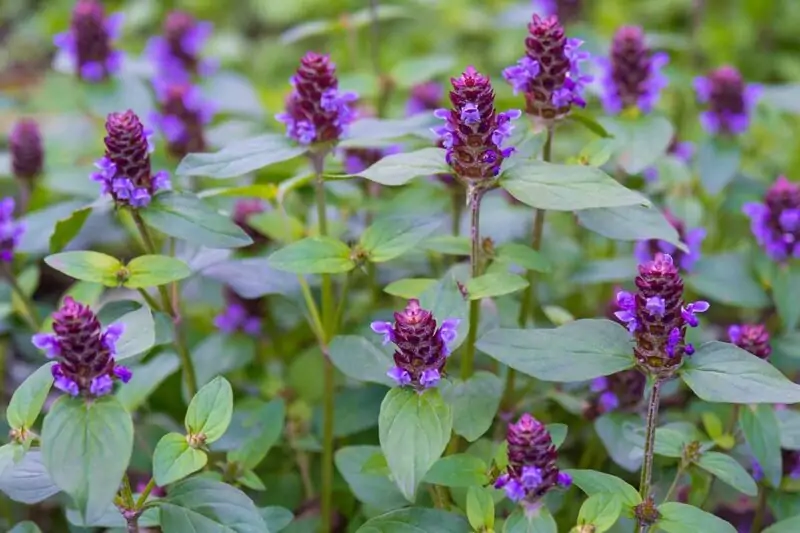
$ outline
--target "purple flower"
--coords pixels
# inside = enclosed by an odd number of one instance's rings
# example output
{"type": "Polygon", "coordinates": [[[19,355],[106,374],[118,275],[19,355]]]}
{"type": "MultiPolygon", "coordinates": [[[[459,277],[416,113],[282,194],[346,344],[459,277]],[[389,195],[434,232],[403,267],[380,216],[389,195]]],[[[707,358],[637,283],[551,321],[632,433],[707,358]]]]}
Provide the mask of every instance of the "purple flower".
{"type": "Polygon", "coordinates": [[[740,325],[731,325],[728,329],[728,333],[729,341],[739,347],[764,360],[768,359],[772,350],[770,340],[770,336],[765,325],[761,324],[742,324],[740,325]]]}
{"type": "Polygon", "coordinates": [[[590,58],[589,54],[579,50],[582,41],[566,37],[564,29],[556,16],[541,17],[534,13],[533,20],[528,24],[529,34],[525,41],[526,55],[514,65],[504,70],[503,77],[512,85],[515,93],[522,92],[526,100],[526,112],[549,121],[556,120],[565,116],[573,106],[585,107],[586,103],[582,96],[583,88],[592,78],[582,73],[580,64],[590,58]]]}
{"type": "Polygon", "coordinates": [[[595,394],[590,395],[588,402],[583,414],[587,419],[592,420],[603,414],[617,410],[628,412],[635,411],[642,402],[646,381],[646,376],[636,369],[630,369],[604,377],[595,378],[590,384],[590,391],[595,394]]]}
{"type": "Polygon", "coordinates": [[[503,160],[513,153],[514,147],[503,147],[504,143],[511,135],[513,128],[511,121],[517,119],[522,114],[517,109],[497,114],[494,104],[495,95],[489,79],[470,66],[459,78],[451,78],[452,89],[449,94],[453,109],[438,109],[433,115],[445,120],[445,125],[434,129],[446,151],[446,160],[460,179],[473,182],[493,179],[499,173],[503,160]]]}
{"type": "Polygon", "coordinates": [[[698,100],[703,103],[708,105],[708,109],[701,114],[701,122],[704,128],[712,134],[737,135],[745,132],[749,128],[750,117],[762,91],[760,85],[750,84],[745,84],[740,73],[734,66],[723,66],[713,71],[706,77],[699,77],[695,79],[694,84],[698,100]]]}
{"type": "Polygon", "coordinates": [[[419,391],[435,386],[443,376],[445,364],[450,351],[448,345],[455,341],[459,319],[446,319],[439,325],[431,312],[420,307],[418,300],[411,299],[403,312],[394,313],[394,323],[377,321],[371,324],[371,329],[383,336],[383,344],[394,343],[396,348],[394,355],[395,366],[386,374],[401,386],[411,385],[419,391]]]}
{"type": "MultiPolygon", "coordinates": [[[[690,142],[682,142],[678,140],[677,136],[674,135],[667,149],[667,154],[672,156],[685,164],[689,164],[694,156],[695,146],[690,142]]],[[[658,181],[659,173],[657,167],[652,166],[642,170],[642,175],[647,182],[652,183],[658,181]]]]}
{"type": "Polygon", "coordinates": [[[302,144],[337,142],[343,135],[355,116],[349,105],[358,99],[356,93],[339,91],[335,67],[327,55],[322,55],[309,51],[301,60],[299,68],[290,80],[293,90],[288,99],[285,112],[279,114],[274,118],[287,125],[287,135],[302,144]]]}
{"type": "Polygon", "coordinates": [[[231,289],[226,287],[224,291],[226,306],[222,312],[214,318],[214,324],[220,331],[230,334],[240,332],[253,337],[258,337],[261,333],[261,323],[265,313],[266,302],[264,298],[246,299],[240,296],[231,289]]]}
{"type": "Polygon", "coordinates": [[[32,339],[34,346],[45,351],[48,358],[55,358],[58,362],[51,368],[56,388],[72,396],[98,397],[111,393],[115,379],[127,383],[132,377],[131,371],[126,367],[117,365],[114,358],[116,351],[116,343],[122,334],[123,328],[121,324],[115,324],[102,331],[99,320],[90,308],[67,296],[61,308],[53,314],[53,334],[35,334],[32,339]]]}
{"type": "Polygon", "coordinates": [[[188,82],[193,75],[207,76],[213,74],[217,66],[215,62],[210,60],[201,58],[200,53],[211,34],[213,30],[213,24],[209,22],[198,21],[190,14],[180,11],[173,11],[168,14],[163,27],[163,36],[152,37],[148,42],[145,54],[156,67],[158,78],[165,81],[188,82]]]}
{"type": "Polygon", "coordinates": [[[157,78],[153,84],[160,108],[159,112],[152,114],[151,120],[160,130],[167,142],[167,149],[175,158],[182,158],[189,153],[205,152],[206,148],[204,132],[204,127],[211,122],[215,112],[215,107],[212,102],[204,98],[199,88],[186,82],[165,82],[157,78]]]}
{"type": "Polygon", "coordinates": [[[676,230],[680,239],[688,248],[689,252],[683,252],[670,243],[660,240],[640,241],[635,245],[634,254],[637,260],[645,262],[659,252],[669,254],[673,257],[673,261],[685,272],[690,272],[701,255],[701,247],[706,235],[705,228],[696,228],[688,230],[683,223],[669,211],[665,209],[664,216],[676,230]]]}
{"type": "Polygon", "coordinates": [[[694,327],[698,325],[697,313],[703,313],[710,308],[709,302],[701,301],[685,304],[683,298],[683,281],[671,256],[667,254],[657,253],[654,260],[639,265],[639,276],[634,280],[638,290],[635,295],[622,291],[616,296],[620,308],[615,317],[627,324],[636,342],[634,353],[640,366],[648,372],[666,377],[670,377],[682,362],[684,355],[691,355],[695,349],[685,342],[685,332],[687,327],[694,327]]]}
{"type": "Polygon", "coordinates": [[[21,181],[31,181],[42,173],[44,161],[44,153],[42,139],[38,124],[34,119],[22,119],[14,124],[8,137],[8,141],[13,175],[21,181]]]}
{"type": "Polygon", "coordinates": [[[54,43],[73,67],[77,76],[85,81],[96,82],[106,80],[120,69],[123,58],[122,52],[113,49],[112,44],[120,35],[124,16],[119,12],[106,17],[102,3],[97,0],[78,0],[73,10],[70,30],[54,36],[54,43]]]}
{"type": "Polygon", "coordinates": [[[129,110],[123,113],[112,113],[108,115],[105,126],[107,134],[104,140],[106,148],[105,156],[94,163],[99,170],[90,177],[100,183],[104,194],[110,194],[118,206],[126,206],[134,208],[146,207],[150,202],[152,197],[158,190],[170,188],[169,177],[165,170],[152,174],[150,156],[153,146],[150,140],[153,132],[143,126],[138,116],[133,111],[129,110]]]}
{"type": "Polygon", "coordinates": [[[743,212],[751,219],[751,230],[756,240],[770,258],[778,262],[784,262],[793,257],[800,257],[800,185],[789,181],[781,175],[766,193],[763,203],[748,203],[743,206],[743,212]]]}
{"type": "Polygon", "coordinates": [[[411,88],[410,95],[406,105],[406,115],[410,116],[429,111],[433,111],[441,107],[441,103],[444,96],[444,88],[437,82],[430,81],[417,84],[411,88]]]}
{"type": "Polygon", "coordinates": [[[603,90],[601,99],[607,113],[615,114],[627,108],[636,107],[646,113],[652,110],[659,98],[662,89],[666,87],[668,81],[662,70],[669,60],[666,53],[653,53],[646,44],[643,30],[637,26],[623,26],[618,30],[613,39],[610,58],[597,61],[602,71],[601,79],[603,90]]]}
{"type": "Polygon", "coordinates": [[[15,250],[18,246],[25,231],[25,223],[14,220],[15,200],[9,196],[0,200],[0,261],[10,263],[13,259],[15,250]]]}

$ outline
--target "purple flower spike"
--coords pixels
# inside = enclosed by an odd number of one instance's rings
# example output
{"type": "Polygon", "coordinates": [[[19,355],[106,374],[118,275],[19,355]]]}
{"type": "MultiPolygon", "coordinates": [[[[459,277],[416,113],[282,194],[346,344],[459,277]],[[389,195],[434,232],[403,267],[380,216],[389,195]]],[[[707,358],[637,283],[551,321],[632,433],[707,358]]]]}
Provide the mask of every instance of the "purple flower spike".
{"type": "Polygon", "coordinates": [[[587,405],[583,414],[587,419],[592,420],[606,413],[618,410],[626,412],[634,412],[642,402],[646,381],[645,375],[634,368],[592,380],[590,384],[590,390],[593,394],[589,396],[587,405]]]}
{"type": "Polygon", "coordinates": [[[455,338],[453,331],[459,321],[455,319],[446,319],[437,330],[437,322],[430,311],[421,308],[417,299],[411,299],[403,312],[394,313],[394,323],[384,322],[373,322],[370,329],[383,336],[384,343],[393,342],[396,348],[393,358],[396,365],[387,374],[401,386],[411,385],[419,391],[436,385],[444,375],[444,369],[449,351],[449,345],[455,338]]]}
{"type": "Polygon", "coordinates": [[[708,105],[708,109],[701,114],[701,123],[710,134],[736,135],[743,133],[748,129],[751,115],[761,93],[761,86],[745,83],[741,75],[735,67],[729,66],[723,66],[711,72],[706,78],[700,77],[696,79],[694,84],[697,96],[700,102],[708,105]]]}
{"type": "Polygon", "coordinates": [[[701,247],[706,235],[705,228],[686,229],[684,223],[667,210],[664,210],[664,216],[676,230],[680,239],[687,247],[689,251],[684,253],[673,245],[664,241],[657,240],[643,241],[638,242],[634,249],[634,256],[641,262],[645,262],[657,253],[671,254],[673,261],[685,272],[690,272],[701,255],[701,247]]]}
{"type": "Polygon", "coordinates": [[[742,324],[729,326],[728,333],[730,342],[758,357],[765,360],[769,358],[772,350],[770,340],[770,336],[765,325],[761,324],[742,324]]]}
{"type": "Polygon", "coordinates": [[[173,11],[168,14],[163,27],[163,36],[152,37],[148,43],[145,54],[156,67],[158,79],[186,83],[195,75],[206,76],[213,74],[216,69],[216,63],[212,60],[200,58],[200,53],[212,32],[214,26],[209,22],[198,21],[191,15],[181,11],[173,11]]]}
{"type": "Polygon", "coordinates": [[[241,332],[249,336],[258,337],[261,333],[261,323],[265,314],[266,301],[263,297],[254,299],[245,299],[227,286],[224,290],[226,306],[222,312],[214,318],[214,325],[221,331],[228,334],[241,332]]]}
{"type": "Polygon", "coordinates": [[[55,36],[54,42],[75,70],[76,75],[84,81],[97,82],[106,80],[120,69],[123,57],[122,52],[114,49],[111,43],[119,37],[122,24],[122,13],[116,13],[106,18],[102,3],[97,0],[78,0],[73,10],[70,31],[55,36]]]}
{"type": "Polygon", "coordinates": [[[72,396],[99,397],[112,392],[114,381],[118,379],[124,383],[131,380],[131,372],[127,367],[117,365],[114,359],[115,343],[123,331],[120,325],[113,325],[103,331],[97,317],[89,307],[76,301],[71,297],[66,297],[62,306],[53,316],[53,335],[38,334],[33,337],[32,342],[36,347],[46,351],[48,357],[57,359],[58,363],[52,366],[52,372],[56,388],[72,396]]]}
{"type": "Polygon", "coordinates": [[[441,107],[441,103],[444,97],[444,89],[440,83],[432,82],[426,82],[416,85],[411,88],[409,100],[406,105],[406,115],[410,116],[425,112],[433,111],[441,107]]]}
{"type": "Polygon", "coordinates": [[[757,242],[769,257],[775,261],[783,263],[794,257],[800,257],[800,186],[781,175],[767,192],[762,203],[748,203],[744,205],[743,212],[751,219],[751,230],[757,242]]]}
{"type": "Polygon", "coordinates": [[[603,73],[601,78],[603,90],[602,101],[607,113],[614,114],[631,107],[636,107],[646,113],[652,110],[659,98],[661,92],[668,82],[666,77],[661,71],[668,62],[668,56],[663,53],[652,53],[646,44],[643,30],[636,26],[623,26],[616,33],[613,40],[610,59],[600,59],[599,64],[603,73]]]}
{"type": "Polygon", "coordinates": [[[327,55],[322,55],[309,51],[301,60],[299,68],[290,80],[293,90],[288,99],[285,112],[279,114],[274,118],[287,125],[287,135],[301,144],[336,143],[343,135],[355,116],[349,105],[357,100],[356,93],[339,91],[335,67],[327,55]]]}
{"type": "Polygon", "coordinates": [[[569,484],[559,471],[556,462],[558,455],[555,447],[545,426],[529,414],[523,414],[517,422],[509,424],[507,436],[508,454],[508,465],[506,471],[497,478],[495,488],[503,488],[510,500],[517,502],[522,501],[526,504],[534,504],[549,491],[558,486],[565,487],[569,484]]]}
{"type": "Polygon", "coordinates": [[[564,29],[557,16],[552,15],[544,18],[534,13],[533,20],[528,24],[529,34],[525,41],[526,55],[513,66],[504,70],[503,76],[512,86],[515,92],[522,92],[526,100],[526,112],[548,121],[552,121],[562,118],[568,114],[572,106],[584,107],[586,104],[582,94],[584,87],[592,79],[581,71],[581,63],[589,59],[589,54],[579,50],[582,41],[566,37],[564,29]]]}
{"type": "Polygon", "coordinates": [[[22,182],[30,182],[34,180],[42,173],[44,162],[44,152],[42,139],[38,124],[34,119],[22,119],[15,123],[8,137],[8,140],[13,176],[22,182]]]}
{"type": "Polygon", "coordinates": [[[14,220],[15,200],[9,196],[0,200],[0,261],[9,262],[13,260],[15,250],[18,246],[25,231],[25,223],[14,220]]]}
{"type": "Polygon", "coordinates": [[[182,158],[189,153],[204,152],[207,147],[203,128],[212,121],[215,111],[215,106],[203,97],[199,87],[183,82],[166,82],[157,80],[153,83],[160,107],[160,111],[152,115],[152,121],[161,131],[167,142],[167,151],[176,158],[182,158]]]}

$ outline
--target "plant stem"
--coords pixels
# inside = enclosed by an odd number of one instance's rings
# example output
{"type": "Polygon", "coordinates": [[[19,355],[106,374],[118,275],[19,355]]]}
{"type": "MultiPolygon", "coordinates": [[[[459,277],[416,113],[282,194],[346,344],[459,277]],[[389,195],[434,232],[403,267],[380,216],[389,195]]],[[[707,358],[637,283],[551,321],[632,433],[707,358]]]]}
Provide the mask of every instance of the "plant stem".
{"type": "Polygon", "coordinates": [[[143,288],[136,289],[142,297],[149,306],[154,310],[158,311],[162,311],[161,307],[151,295],[143,288]]]}
{"type": "Polygon", "coordinates": [[[148,482],[143,491],[140,495],[136,503],[136,509],[141,510],[154,487],[155,487],[155,481],[152,477],[148,482]]]}
{"type": "Polygon", "coordinates": [[[761,532],[766,512],[767,502],[767,491],[765,487],[761,486],[759,489],[758,501],[755,514],[750,530],[751,532],[756,533],[761,532]]]}
{"type": "Polygon", "coordinates": [[[134,515],[127,518],[127,524],[126,529],[127,533],[139,533],[138,520],[138,515],[134,515]]]}
{"type": "Polygon", "coordinates": [[[463,198],[454,187],[451,192],[452,210],[452,222],[451,231],[454,236],[460,236],[461,217],[463,206],[463,198]]]}
{"type": "Polygon", "coordinates": [[[22,288],[19,284],[10,266],[7,265],[3,267],[4,278],[8,281],[13,293],[17,296],[23,307],[23,318],[28,326],[34,332],[38,331],[41,321],[34,304],[30,297],[26,295],[22,288]]]}
{"type": "Polygon", "coordinates": [[[680,479],[685,470],[686,466],[682,459],[676,473],[675,477],[666,494],[663,499],[662,503],[668,502],[678,485],[680,479]]]}
{"type": "MultiPolygon", "coordinates": [[[[480,205],[484,190],[471,184],[467,192],[467,200],[470,211],[470,228],[471,250],[470,254],[471,274],[473,279],[480,275],[481,267],[480,213],[480,205]]],[[[466,381],[473,373],[474,368],[475,346],[480,318],[480,300],[470,300],[469,321],[469,329],[463,358],[461,362],[461,378],[466,381]]]]}
{"type": "Polygon", "coordinates": [[[650,494],[652,472],[652,468],[654,456],[654,448],[655,432],[657,424],[660,395],[661,379],[655,378],[652,385],[648,405],[646,423],[646,436],[644,454],[644,459],[640,481],[640,496],[644,502],[650,494]]]}

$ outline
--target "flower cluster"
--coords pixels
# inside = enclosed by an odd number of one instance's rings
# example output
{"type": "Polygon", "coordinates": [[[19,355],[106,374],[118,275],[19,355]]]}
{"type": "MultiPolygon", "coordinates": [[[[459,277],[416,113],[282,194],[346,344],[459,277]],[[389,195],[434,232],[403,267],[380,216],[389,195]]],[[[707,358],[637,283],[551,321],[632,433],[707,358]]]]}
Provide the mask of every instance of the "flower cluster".
{"type": "Polygon", "coordinates": [[[113,49],[112,43],[120,36],[123,20],[123,13],[116,13],[106,17],[103,5],[99,0],[78,0],[73,10],[70,30],[55,36],[54,43],[74,68],[77,76],[86,81],[95,82],[106,80],[121,68],[123,56],[121,51],[113,49]]]}
{"type": "Polygon", "coordinates": [[[104,157],[98,160],[95,164],[100,171],[93,174],[92,179],[100,183],[104,194],[111,194],[117,206],[127,206],[138,208],[147,206],[157,191],[170,188],[169,174],[163,170],[152,175],[150,155],[154,147],[150,141],[152,131],[143,126],[138,116],[133,111],[129,110],[121,113],[109,113],[105,125],[107,134],[104,140],[106,149],[104,157]]]}
{"type": "Polygon", "coordinates": [[[113,324],[103,331],[97,317],[89,307],[67,296],[61,308],[53,316],[53,334],[35,334],[31,340],[35,346],[44,351],[48,358],[55,358],[58,362],[51,368],[56,388],[74,396],[98,397],[110,393],[117,378],[125,384],[131,379],[131,371],[126,367],[117,365],[114,358],[117,342],[123,331],[122,324],[113,324]]]}
{"type": "Polygon", "coordinates": [[[568,474],[560,472],[556,464],[558,456],[557,450],[545,425],[526,412],[517,422],[508,425],[507,439],[508,451],[508,465],[505,473],[499,476],[495,482],[495,488],[503,489],[510,500],[517,502],[523,502],[528,505],[535,505],[539,499],[552,489],[559,486],[566,488],[570,486],[572,481],[568,474]]]}
{"type": "Polygon", "coordinates": [[[259,246],[267,243],[268,240],[266,236],[256,230],[249,224],[248,219],[252,216],[267,212],[267,205],[263,200],[255,198],[239,199],[235,204],[232,215],[232,219],[253,241],[253,246],[259,246]]]}
{"type": "Polygon", "coordinates": [[[8,141],[13,175],[21,181],[30,181],[36,178],[43,171],[44,153],[41,134],[37,122],[31,119],[22,119],[14,124],[8,137],[8,141]]]}
{"type": "Polygon", "coordinates": [[[743,205],[743,211],[751,220],[751,229],[758,243],[769,257],[776,261],[785,261],[792,257],[800,257],[800,184],[791,182],[781,175],[767,192],[762,203],[751,202],[743,205]]]}
{"type": "Polygon", "coordinates": [[[742,324],[740,325],[731,325],[728,329],[728,335],[729,341],[739,347],[764,360],[768,359],[772,351],[769,332],[764,324],[742,324]]]}
{"type": "Polygon", "coordinates": [[[616,298],[619,309],[615,314],[620,321],[626,324],[636,342],[634,353],[640,366],[649,372],[669,377],[681,364],[684,356],[694,353],[693,345],[685,343],[685,335],[687,327],[695,327],[699,324],[696,314],[707,311],[710,306],[708,302],[702,301],[685,304],[683,298],[683,281],[671,256],[667,254],[657,253],[654,260],[638,266],[639,274],[635,280],[638,291],[634,294],[624,291],[618,292],[616,298]]]}
{"type": "Polygon", "coordinates": [[[389,370],[388,375],[401,386],[410,385],[419,390],[435,386],[443,376],[445,364],[450,352],[449,345],[457,338],[458,319],[445,319],[439,326],[431,311],[421,308],[418,300],[411,299],[403,312],[394,313],[394,323],[377,321],[371,324],[371,329],[383,336],[383,344],[394,343],[396,349],[393,357],[396,366],[389,370]]]}
{"type": "Polygon", "coordinates": [[[629,369],[604,377],[598,377],[591,381],[590,388],[593,395],[583,414],[590,420],[609,412],[617,410],[626,411],[633,411],[641,404],[646,384],[646,376],[636,369],[629,369]]]}
{"type": "Polygon", "coordinates": [[[204,135],[204,127],[212,120],[215,110],[214,104],[204,98],[199,88],[187,82],[167,82],[156,80],[154,84],[155,93],[158,100],[160,109],[158,113],[153,113],[151,120],[161,131],[167,142],[167,148],[170,154],[177,158],[181,158],[192,152],[203,152],[206,148],[206,143],[204,135]]]}
{"type": "Polygon", "coordinates": [[[439,108],[444,97],[444,89],[438,82],[430,81],[418,84],[412,87],[410,92],[410,96],[406,104],[406,116],[412,116],[421,113],[430,111],[434,111],[439,108]]]}
{"type": "Polygon", "coordinates": [[[15,200],[9,196],[0,200],[0,261],[5,262],[12,262],[15,250],[18,246],[25,231],[25,223],[14,220],[15,200]]]}
{"type": "Polygon", "coordinates": [[[516,65],[506,68],[503,72],[503,76],[512,86],[515,93],[522,92],[526,100],[526,112],[550,121],[561,118],[567,114],[572,106],[584,107],[586,103],[582,95],[583,88],[592,78],[581,72],[580,64],[589,58],[589,54],[579,50],[582,41],[572,38],[567,38],[563,27],[556,16],[542,17],[534,14],[532,22],[528,24],[529,34],[525,41],[526,55],[519,60],[516,65]]]}
{"type": "Polygon", "coordinates": [[[198,21],[191,15],[181,11],[173,11],[168,14],[163,27],[163,36],[152,37],[148,43],[145,54],[155,66],[160,79],[187,82],[194,75],[206,76],[212,74],[216,68],[215,62],[207,59],[202,59],[199,54],[213,31],[213,25],[209,22],[198,21]]]}
{"type": "Polygon", "coordinates": [[[670,211],[664,210],[664,216],[676,230],[680,239],[688,248],[688,252],[677,249],[674,245],[665,241],[657,240],[640,241],[635,245],[634,254],[637,260],[642,263],[646,262],[660,252],[671,255],[675,263],[685,272],[690,272],[701,255],[701,249],[702,243],[706,236],[706,230],[702,228],[687,229],[682,221],[677,218],[670,211]]]}
{"type": "Polygon", "coordinates": [[[514,147],[502,147],[511,134],[513,128],[511,121],[518,118],[522,113],[517,110],[497,113],[494,105],[495,95],[489,79],[470,66],[459,78],[451,78],[452,89],[449,94],[453,109],[438,109],[433,115],[445,120],[445,125],[434,129],[446,151],[446,160],[460,179],[471,182],[490,180],[497,176],[503,161],[513,153],[514,147]]]}
{"type": "Polygon", "coordinates": [[[335,142],[340,139],[354,118],[354,114],[350,107],[351,103],[357,100],[357,94],[339,91],[335,67],[327,55],[322,55],[309,51],[301,60],[299,68],[290,80],[293,90],[288,99],[285,112],[279,114],[274,118],[287,125],[287,135],[298,142],[305,145],[316,143],[335,142]]]}
{"type": "Polygon", "coordinates": [[[226,305],[222,313],[216,316],[214,320],[214,325],[221,331],[230,334],[237,332],[242,332],[248,335],[255,336],[261,334],[261,324],[264,314],[264,308],[267,302],[262,298],[250,299],[246,299],[240,296],[231,289],[226,287],[224,293],[226,305]]]}
{"type": "MultiPolygon", "coordinates": [[[[673,137],[667,149],[667,154],[677,159],[685,164],[689,164],[694,155],[695,149],[693,143],[685,141],[679,141],[676,135],[673,137]]],[[[659,174],[658,168],[654,166],[645,168],[642,172],[642,175],[647,182],[652,183],[658,180],[659,174]]]]}
{"type": "Polygon", "coordinates": [[[603,89],[602,102],[607,113],[614,114],[628,108],[635,107],[646,113],[652,110],[659,98],[662,89],[667,85],[668,81],[662,70],[669,60],[668,55],[662,52],[653,53],[646,44],[643,29],[637,26],[623,26],[616,33],[613,39],[610,58],[602,58],[598,62],[602,71],[601,80],[603,89]]]}
{"type": "Polygon", "coordinates": [[[743,133],[748,129],[751,115],[761,93],[761,86],[753,84],[745,84],[741,75],[735,67],[729,66],[723,66],[713,71],[706,77],[699,77],[695,79],[694,84],[697,95],[700,102],[708,105],[708,109],[701,114],[701,122],[703,126],[709,133],[735,135],[743,133]]]}

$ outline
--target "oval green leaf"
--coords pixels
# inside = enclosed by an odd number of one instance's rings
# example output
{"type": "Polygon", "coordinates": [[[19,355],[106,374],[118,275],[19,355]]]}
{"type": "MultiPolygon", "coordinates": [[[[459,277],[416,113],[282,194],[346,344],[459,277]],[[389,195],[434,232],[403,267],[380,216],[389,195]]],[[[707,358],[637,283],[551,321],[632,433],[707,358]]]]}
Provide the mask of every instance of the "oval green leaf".
{"type": "Polygon", "coordinates": [[[327,273],[332,274],[348,272],[355,267],[355,263],[351,257],[351,250],[346,244],[334,238],[321,236],[303,239],[278,250],[269,257],[269,265],[278,270],[300,274],[316,274],[327,273]]]}
{"type": "Polygon", "coordinates": [[[497,248],[496,253],[495,260],[501,262],[514,264],[529,270],[546,273],[551,271],[551,265],[544,255],[527,245],[512,242],[503,244],[497,248]]]}
{"type": "Polygon", "coordinates": [[[758,462],[764,474],[764,478],[774,487],[779,487],[782,476],[781,429],[773,407],[774,406],[764,404],[749,406],[742,406],[739,411],[738,422],[750,450],[754,457],[758,462]]]}
{"type": "Polygon", "coordinates": [[[611,493],[606,492],[592,495],[582,504],[578,517],[578,525],[589,524],[593,525],[595,533],[603,533],[612,527],[618,519],[622,511],[622,504],[619,497],[611,493]]]}
{"type": "Polygon", "coordinates": [[[334,457],[336,467],[347,483],[350,489],[358,500],[382,512],[406,506],[407,502],[397,487],[386,475],[373,472],[365,472],[365,466],[370,458],[380,454],[379,446],[349,446],[337,450],[334,457]]]}
{"type": "Polygon", "coordinates": [[[115,359],[119,361],[138,355],[145,352],[154,346],[155,342],[155,323],[150,309],[144,305],[134,311],[127,313],[112,323],[122,325],[123,329],[121,336],[116,342],[115,359]]]}
{"type": "Polygon", "coordinates": [[[656,239],[670,243],[684,251],[688,251],[685,244],[681,242],[678,232],[658,209],[652,207],[638,206],[626,206],[622,207],[580,210],[576,214],[578,221],[581,225],[592,231],[611,239],[637,241],[656,239]]]}
{"type": "Polygon", "coordinates": [[[192,272],[188,265],[179,259],[161,255],[145,255],[134,258],[125,266],[128,276],[123,285],[128,288],[142,288],[153,287],[184,279],[190,276],[192,272]]]}
{"type": "Polygon", "coordinates": [[[701,468],[712,474],[725,483],[742,493],[749,496],[755,497],[758,493],[758,488],[755,482],[748,472],[733,458],[724,454],[716,452],[705,452],[695,464],[701,468]]]}
{"type": "Polygon", "coordinates": [[[66,218],[59,220],[56,224],[53,233],[50,237],[49,246],[50,253],[54,253],[58,252],[68,245],[79,233],[92,211],[92,206],[88,206],[77,210],[72,213],[66,218]]]}
{"type": "Polygon", "coordinates": [[[233,408],[233,392],[230,384],[223,376],[217,376],[198,391],[188,406],[185,418],[185,426],[188,435],[205,435],[205,443],[211,443],[219,439],[225,432],[230,424],[233,408]]]}
{"type": "Polygon", "coordinates": [[[441,221],[417,216],[413,217],[394,217],[384,218],[377,221],[364,231],[360,240],[361,247],[367,252],[369,260],[375,263],[385,262],[400,256],[413,248],[430,235],[441,225],[441,221]]]}
{"type": "Polygon", "coordinates": [[[449,487],[469,487],[486,485],[489,481],[487,473],[488,468],[484,461],[474,455],[464,454],[455,454],[443,457],[437,460],[424,476],[424,482],[449,487]]]}
{"type": "Polygon", "coordinates": [[[161,438],[155,448],[153,456],[153,475],[158,486],[163,487],[180,480],[204,467],[207,463],[208,457],[204,451],[192,447],[188,444],[186,436],[171,431],[161,438]]]}
{"type": "Polygon", "coordinates": [[[54,363],[50,362],[42,366],[26,378],[14,392],[7,408],[7,421],[12,429],[31,429],[40,413],[53,383],[52,368],[54,363]]]}
{"type": "Polygon", "coordinates": [[[690,505],[674,502],[668,502],[657,507],[661,517],[657,524],[658,528],[668,533],[686,533],[691,530],[705,533],[736,533],[736,528],[724,520],[697,507],[690,505]]]}
{"type": "Polygon", "coordinates": [[[490,489],[482,487],[473,486],[468,489],[466,500],[466,513],[470,524],[475,531],[490,530],[494,529],[495,517],[495,509],[493,497],[490,489]]]}
{"type": "Polygon", "coordinates": [[[499,272],[485,274],[469,280],[466,285],[467,293],[470,300],[479,300],[485,298],[495,297],[513,293],[521,290],[528,286],[528,281],[524,278],[518,275],[507,272],[499,272]]]}
{"type": "Polygon", "coordinates": [[[238,177],[273,164],[288,160],[303,154],[306,148],[292,144],[288,138],[282,135],[274,134],[268,134],[252,138],[236,141],[226,146],[220,151],[213,153],[190,153],[181,161],[175,173],[180,176],[200,176],[219,179],[224,179],[238,177]]]}
{"type": "Polygon", "coordinates": [[[573,483],[589,496],[604,493],[609,493],[618,496],[624,505],[631,508],[642,502],[641,497],[636,489],[623,480],[612,475],[592,470],[584,470],[570,469],[564,471],[571,476],[573,483]]]}
{"type": "Polygon", "coordinates": [[[357,380],[376,383],[391,386],[395,384],[386,374],[394,364],[391,353],[383,350],[365,338],[353,335],[340,335],[333,338],[329,347],[329,354],[334,366],[347,376],[357,380]]]}
{"type": "Polygon", "coordinates": [[[391,511],[370,519],[359,528],[355,533],[414,533],[425,532],[448,533],[466,533],[470,532],[470,526],[462,516],[442,510],[414,507],[391,511]]]}
{"type": "Polygon", "coordinates": [[[450,405],[453,412],[453,431],[470,442],[474,442],[489,430],[498,409],[503,391],[503,381],[497,376],[487,371],[478,371],[466,381],[454,379],[442,383],[440,387],[441,393],[446,402],[450,405]]]}
{"type": "Polygon", "coordinates": [[[60,253],[48,256],[43,260],[51,267],[69,276],[80,280],[98,283],[111,287],[115,287],[119,285],[118,273],[123,266],[121,262],[115,258],[102,253],[91,251],[75,251],[60,253]]]}
{"type": "Polygon", "coordinates": [[[451,168],[445,163],[445,150],[438,148],[425,148],[420,150],[386,156],[370,167],[353,176],[358,176],[382,185],[393,186],[402,185],[417,177],[453,172],[451,168]]]}
{"type": "Polygon", "coordinates": [[[395,281],[391,283],[384,288],[384,292],[391,295],[406,299],[419,298],[421,294],[437,283],[438,280],[426,278],[408,278],[395,281]]]}

